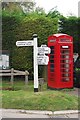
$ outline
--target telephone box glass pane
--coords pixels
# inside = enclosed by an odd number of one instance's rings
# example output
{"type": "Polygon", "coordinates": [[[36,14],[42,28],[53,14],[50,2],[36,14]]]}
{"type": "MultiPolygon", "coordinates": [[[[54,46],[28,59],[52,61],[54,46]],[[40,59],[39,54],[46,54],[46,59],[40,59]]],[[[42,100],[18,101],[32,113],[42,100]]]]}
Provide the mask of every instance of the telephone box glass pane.
{"type": "Polygon", "coordinates": [[[54,46],[50,46],[51,51],[50,56],[50,72],[54,72],[54,46]]]}
{"type": "Polygon", "coordinates": [[[60,49],[61,59],[60,61],[61,65],[61,78],[63,82],[68,82],[70,79],[71,74],[70,73],[70,46],[62,46],[60,47],[61,51],[60,49]]]}
{"type": "Polygon", "coordinates": [[[54,64],[50,64],[50,71],[53,72],[54,72],[54,64]]]}
{"type": "Polygon", "coordinates": [[[50,60],[50,63],[54,63],[54,60],[50,60]]]}
{"type": "Polygon", "coordinates": [[[54,57],[54,55],[50,55],[50,59],[53,59],[54,57]]]}
{"type": "Polygon", "coordinates": [[[51,52],[50,54],[54,54],[54,46],[50,46],[51,52]]]}
{"type": "Polygon", "coordinates": [[[70,80],[70,78],[62,78],[62,81],[65,82],[69,82],[70,80]]]}

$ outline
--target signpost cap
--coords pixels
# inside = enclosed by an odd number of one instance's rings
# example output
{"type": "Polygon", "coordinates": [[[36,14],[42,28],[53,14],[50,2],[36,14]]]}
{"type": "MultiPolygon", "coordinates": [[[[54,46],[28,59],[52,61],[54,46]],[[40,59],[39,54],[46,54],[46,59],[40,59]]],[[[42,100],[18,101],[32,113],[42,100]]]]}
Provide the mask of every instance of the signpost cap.
{"type": "Polygon", "coordinates": [[[38,37],[38,35],[37,34],[33,34],[33,38],[38,37]]]}

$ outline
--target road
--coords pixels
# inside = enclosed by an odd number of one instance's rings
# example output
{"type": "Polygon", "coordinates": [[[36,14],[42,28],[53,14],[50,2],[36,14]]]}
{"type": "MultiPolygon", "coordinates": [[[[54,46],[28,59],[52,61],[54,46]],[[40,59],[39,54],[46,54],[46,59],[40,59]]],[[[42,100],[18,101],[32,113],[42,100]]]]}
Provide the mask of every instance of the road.
{"type": "Polygon", "coordinates": [[[80,118],[80,114],[78,115],[77,113],[73,114],[69,114],[57,115],[52,114],[50,115],[46,114],[42,114],[36,113],[38,114],[33,113],[35,114],[31,113],[26,113],[19,111],[21,110],[7,109],[0,109],[0,113],[1,115],[0,116],[2,116],[2,118],[78,118],[76,119],[80,118]]]}

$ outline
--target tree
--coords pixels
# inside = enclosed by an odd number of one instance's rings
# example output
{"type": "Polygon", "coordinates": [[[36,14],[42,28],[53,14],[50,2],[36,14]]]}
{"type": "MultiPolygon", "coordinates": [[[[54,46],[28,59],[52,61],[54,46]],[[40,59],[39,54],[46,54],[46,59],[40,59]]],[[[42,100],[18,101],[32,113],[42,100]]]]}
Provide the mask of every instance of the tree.
{"type": "Polygon", "coordinates": [[[21,1],[23,2],[2,2],[2,8],[4,11],[8,11],[10,15],[11,12],[13,15],[14,12],[21,13],[22,12],[26,14],[30,12],[34,11],[35,4],[36,3],[31,0],[26,0],[26,2],[21,1]]]}
{"type": "Polygon", "coordinates": [[[39,7],[36,7],[35,11],[36,13],[42,15],[40,14],[45,14],[45,10],[42,8],[38,6],[39,7]]]}
{"type": "Polygon", "coordinates": [[[55,7],[51,9],[47,15],[48,17],[55,18],[55,17],[58,18],[60,17],[60,14],[58,10],[57,12],[57,7],[55,7]]]}
{"type": "MultiPolygon", "coordinates": [[[[37,33],[39,37],[38,42],[39,43],[38,46],[40,46],[42,44],[47,44],[47,40],[48,36],[52,34],[57,32],[57,19],[48,17],[45,16],[47,15],[41,14],[43,15],[37,14],[35,11],[34,14],[29,13],[28,15],[20,18],[20,16],[16,17],[16,15],[12,14],[11,15],[9,14],[5,15],[4,13],[3,18],[3,36],[2,34],[3,38],[3,49],[9,50],[10,52],[10,58],[11,58],[10,62],[11,67],[14,67],[15,69],[24,70],[26,69],[27,70],[32,74],[33,74],[33,64],[32,60],[33,62],[33,56],[32,58],[33,54],[32,49],[31,47],[22,47],[20,48],[16,47],[16,41],[21,40],[25,40],[32,39],[33,34],[36,33],[37,33]]],[[[40,76],[42,71],[41,69],[40,76]]]]}
{"type": "Polygon", "coordinates": [[[2,3],[2,8],[4,11],[7,6],[8,8],[8,3],[7,2],[2,2],[1,5],[2,3]]]}
{"type": "Polygon", "coordinates": [[[78,53],[80,56],[80,16],[78,19],[78,53]]]}
{"type": "Polygon", "coordinates": [[[73,38],[74,48],[74,52],[78,52],[78,24],[79,26],[78,18],[74,16],[64,17],[63,15],[60,19],[59,24],[59,32],[71,35],[73,38]]]}
{"type": "Polygon", "coordinates": [[[24,16],[24,13],[19,4],[20,3],[14,2],[5,2],[7,3],[3,2],[2,5],[2,15],[7,16],[11,17],[9,16],[15,16],[20,18],[20,17],[24,16]]]}
{"type": "Polygon", "coordinates": [[[36,3],[31,0],[26,0],[26,2],[21,2],[20,5],[23,10],[23,11],[25,14],[30,12],[34,11],[35,5],[36,3]]]}

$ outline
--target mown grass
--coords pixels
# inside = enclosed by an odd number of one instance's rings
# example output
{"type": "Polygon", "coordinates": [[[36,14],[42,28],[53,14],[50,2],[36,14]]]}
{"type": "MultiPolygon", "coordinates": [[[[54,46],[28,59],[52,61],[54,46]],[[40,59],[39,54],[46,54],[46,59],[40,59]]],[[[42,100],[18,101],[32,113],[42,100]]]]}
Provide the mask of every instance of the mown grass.
{"type": "MultiPolygon", "coordinates": [[[[70,95],[66,93],[66,94],[62,91],[48,90],[47,87],[46,83],[42,86],[42,90],[36,93],[34,93],[33,82],[28,82],[30,83],[26,86],[25,87],[25,83],[20,81],[16,82],[15,80],[14,86],[11,86],[15,88],[14,89],[13,91],[5,90],[3,90],[1,94],[1,90],[0,92],[0,96],[2,93],[2,107],[5,108],[21,109],[32,110],[53,110],[51,111],[60,110],[73,110],[78,109],[78,97],[74,95],[70,95]]],[[[3,82],[3,87],[11,87],[9,82],[3,82]]]]}

